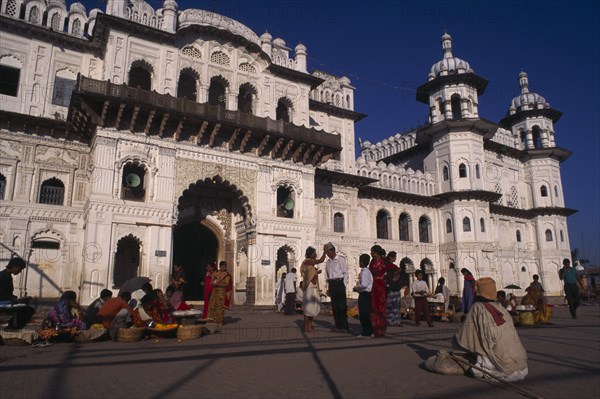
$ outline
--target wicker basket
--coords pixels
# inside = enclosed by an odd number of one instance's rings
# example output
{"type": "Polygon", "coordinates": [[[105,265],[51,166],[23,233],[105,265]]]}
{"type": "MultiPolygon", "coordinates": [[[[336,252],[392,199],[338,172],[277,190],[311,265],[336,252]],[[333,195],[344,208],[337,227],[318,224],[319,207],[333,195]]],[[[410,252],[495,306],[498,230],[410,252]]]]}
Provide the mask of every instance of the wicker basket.
{"type": "Polygon", "coordinates": [[[177,334],[177,338],[182,340],[189,339],[196,339],[200,337],[202,333],[202,325],[183,325],[178,328],[177,334]]]}
{"type": "Polygon", "coordinates": [[[144,328],[120,328],[118,331],[117,341],[122,342],[136,342],[140,340],[142,335],[145,330],[144,328]]]}

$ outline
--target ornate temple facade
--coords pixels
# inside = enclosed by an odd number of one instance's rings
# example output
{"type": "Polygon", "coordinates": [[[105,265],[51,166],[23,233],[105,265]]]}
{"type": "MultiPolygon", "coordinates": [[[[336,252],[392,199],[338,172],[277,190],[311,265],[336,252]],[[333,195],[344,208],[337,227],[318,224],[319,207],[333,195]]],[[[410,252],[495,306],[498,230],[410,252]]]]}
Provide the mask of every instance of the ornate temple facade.
{"type": "Polygon", "coordinates": [[[429,108],[429,122],[415,130],[395,135],[378,143],[362,142],[356,159],[354,123],[366,116],[354,110],[355,89],[348,78],[308,69],[306,46],[288,47],[284,40],[265,33],[259,36],[238,21],[208,11],[180,8],[174,0],[167,0],[158,11],[142,0],[107,0],[105,12],[75,3],[67,8],[64,0],[2,0],[0,10],[0,196],[0,240],[4,262],[14,253],[27,259],[30,265],[19,281],[22,291],[37,297],[55,297],[67,289],[76,290],[83,304],[91,302],[104,287],[115,290],[133,276],[149,276],[157,288],[166,288],[173,263],[182,265],[188,277],[187,298],[201,300],[206,264],[225,259],[234,281],[234,304],[272,305],[276,278],[285,270],[300,266],[306,248],[332,241],[349,261],[351,280],[358,276],[358,257],[376,243],[396,252],[408,271],[424,269],[432,286],[443,275],[453,293],[462,291],[461,267],[469,268],[475,276],[491,276],[503,285],[527,286],[533,274],[539,274],[548,295],[561,293],[557,270],[570,253],[566,217],[574,211],[565,207],[559,166],[571,153],[555,145],[554,123],[562,116],[539,95],[529,92],[527,74],[519,74],[521,94],[513,100],[505,118],[498,123],[479,118],[478,101],[488,82],[474,72],[467,62],[454,56],[450,35],[442,36],[443,59],[435,64],[416,97],[429,108]]]}

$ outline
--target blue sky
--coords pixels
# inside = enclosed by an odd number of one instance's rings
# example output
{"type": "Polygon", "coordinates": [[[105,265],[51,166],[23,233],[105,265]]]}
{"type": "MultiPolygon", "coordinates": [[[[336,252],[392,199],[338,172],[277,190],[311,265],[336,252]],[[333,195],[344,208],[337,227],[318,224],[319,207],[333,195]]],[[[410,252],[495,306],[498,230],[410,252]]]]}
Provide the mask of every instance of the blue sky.
{"type": "MultiPolygon", "coordinates": [[[[481,117],[497,122],[505,116],[511,100],[519,91],[517,76],[522,69],[529,74],[530,90],[542,95],[552,107],[565,114],[555,125],[556,144],[573,152],[573,156],[561,165],[561,169],[566,206],[580,211],[569,218],[569,233],[571,248],[578,248],[584,257],[598,264],[600,243],[599,229],[600,223],[600,137],[599,112],[600,2],[592,1],[363,1],[180,1],[180,9],[199,8],[219,13],[240,21],[260,35],[267,29],[274,37],[282,37],[291,49],[301,42],[307,47],[309,70],[318,69],[334,74],[348,76],[356,88],[354,109],[369,116],[356,124],[356,136],[374,143],[427,121],[427,107],[415,100],[415,89],[425,82],[432,64],[442,58],[440,39],[445,30],[453,37],[453,54],[467,61],[477,74],[489,80],[487,91],[480,99],[479,108],[481,117]]],[[[104,8],[100,1],[85,1],[88,11],[94,7],[104,8]]],[[[162,1],[149,1],[154,7],[162,5],[162,1]]]]}

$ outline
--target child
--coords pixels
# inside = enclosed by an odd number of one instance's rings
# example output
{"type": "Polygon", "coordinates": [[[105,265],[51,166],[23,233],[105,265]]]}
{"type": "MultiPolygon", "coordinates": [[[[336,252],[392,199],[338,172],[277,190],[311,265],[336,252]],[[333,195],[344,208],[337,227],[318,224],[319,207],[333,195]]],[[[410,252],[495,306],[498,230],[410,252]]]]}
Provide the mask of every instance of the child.
{"type": "Polygon", "coordinates": [[[418,280],[413,283],[412,288],[412,295],[414,299],[415,303],[415,326],[420,326],[421,316],[422,313],[425,312],[425,318],[427,323],[429,327],[433,327],[429,306],[427,298],[430,294],[430,292],[426,282],[423,280],[424,274],[422,270],[418,270],[414,273],[417,279],[418,280]]]}
{"type": "Polygon", "coordinates": [[[356,337],[358,338],[373,338],[373,332],[370,315],[371,313],[371,293],[373,282],[372,274],[369,269],[370,257],[368,254],[362,254],[359,259],[360,272],[358,284],[352,290],[359,293],[358,303],[360,322],[362,329],[362,333],[356,337]]]}

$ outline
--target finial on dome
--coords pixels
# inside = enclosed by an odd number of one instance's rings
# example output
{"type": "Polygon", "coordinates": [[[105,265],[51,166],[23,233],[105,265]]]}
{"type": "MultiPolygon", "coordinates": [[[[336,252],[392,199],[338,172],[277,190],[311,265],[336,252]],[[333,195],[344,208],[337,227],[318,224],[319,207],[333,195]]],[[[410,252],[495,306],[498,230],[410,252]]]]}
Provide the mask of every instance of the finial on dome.
{"type": "Polygon", "coordinates": [[[452,39],[450,35],[449,35],[446,31],[442,37],[442,41],[441,41],[443,49],[444,54],[443,57],[446,58],[451,58],[452,56],[452,39]]]}
{"type": "Polygon", "coordinates": [[[526,72],[522,71],[521,71],[519,75],[519,82],[521,89],[521,94],[524,94],[529,93],[528,86],[528,76],[526,72]]]}

